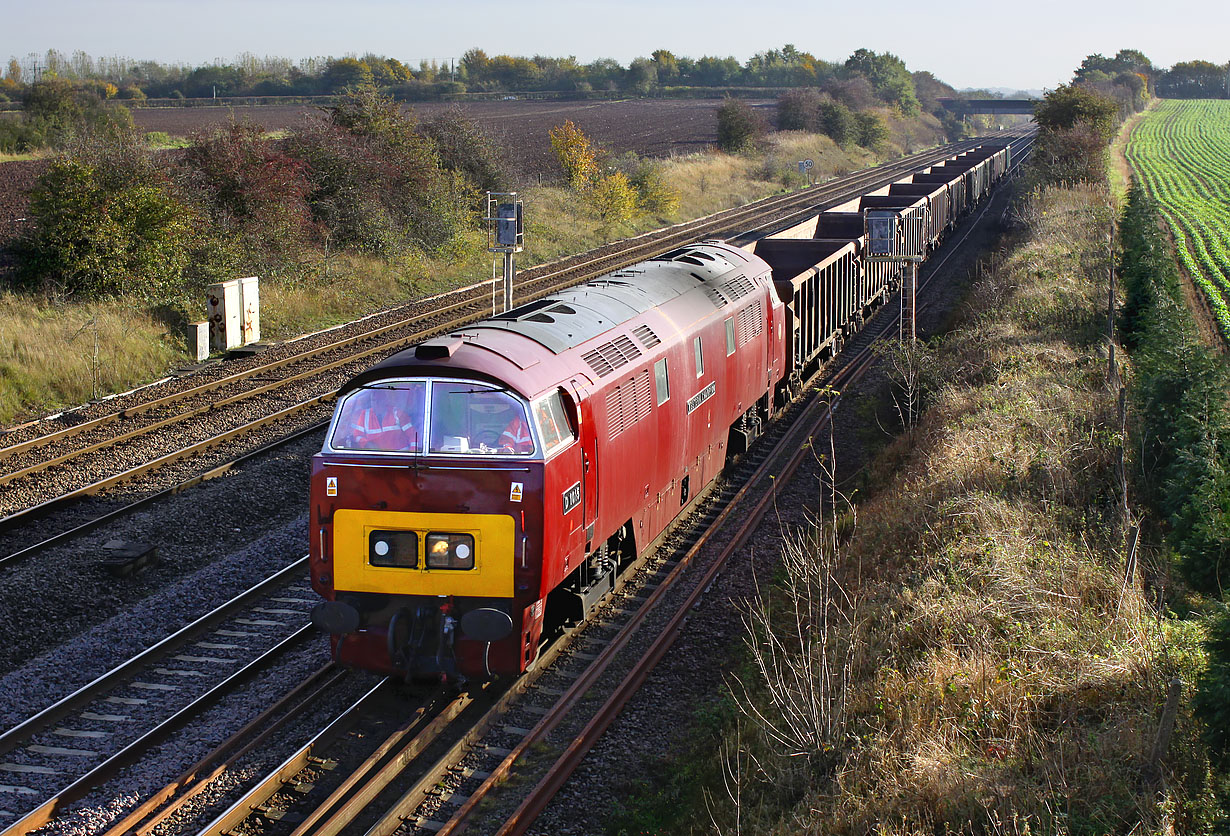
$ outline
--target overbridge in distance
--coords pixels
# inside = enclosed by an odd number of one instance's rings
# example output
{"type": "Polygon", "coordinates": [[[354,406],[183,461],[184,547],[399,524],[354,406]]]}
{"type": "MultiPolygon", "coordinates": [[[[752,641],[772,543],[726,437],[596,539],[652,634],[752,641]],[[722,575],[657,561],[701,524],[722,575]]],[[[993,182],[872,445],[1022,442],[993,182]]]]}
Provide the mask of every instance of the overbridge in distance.
{"type": "Polygon", "coordinates": [[[947,109],[957,115],[961,116],[975,114],[1006,115],[1012,114],[1033,115],[1035,107],[1040,100],[1034,99],[974,99],[941,98],[937,100],[947,109]]]}

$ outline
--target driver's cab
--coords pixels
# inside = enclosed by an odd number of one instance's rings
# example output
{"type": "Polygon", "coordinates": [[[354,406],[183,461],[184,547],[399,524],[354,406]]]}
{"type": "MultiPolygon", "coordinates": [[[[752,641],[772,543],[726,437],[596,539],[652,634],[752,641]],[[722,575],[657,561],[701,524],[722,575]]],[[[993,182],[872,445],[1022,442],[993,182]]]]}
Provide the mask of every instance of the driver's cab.
{"type": "Polygon", "coordinates": [[[507,389],[477,381],[435,378],[401,378],[370,382],[346,394],[338,405],[325,445],[326,452],[359,452],[391,455],[408,454],[470,457],[475,456],[509,457],[519,459],[544,459],[575,438],[558,391],[530,403],[507,389]]]}

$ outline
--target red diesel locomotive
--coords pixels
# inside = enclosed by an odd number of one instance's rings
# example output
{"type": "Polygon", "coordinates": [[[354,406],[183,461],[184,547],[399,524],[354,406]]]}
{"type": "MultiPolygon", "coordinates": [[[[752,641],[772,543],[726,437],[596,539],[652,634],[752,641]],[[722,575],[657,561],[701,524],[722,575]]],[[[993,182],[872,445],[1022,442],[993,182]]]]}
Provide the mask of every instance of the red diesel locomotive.
{"type": "Polygon", "coordinates": [[[612,587],[619,566],[656,538],[698,492],[722,470],[731,444],[744,448],[770,414],[774,393],[784,373],[783,309],[767,263],[742,249],[704,242],[602,277],[398,353],[356,377],[342,391],[322,452],[314,457],[311,487],[311,579],[325,600],[313,613],[313,622],[332,635],[336,659],[362,668],[413,675],[465,678],[520,673],[535,661],[545,621],[577,618],[612,587]]]}

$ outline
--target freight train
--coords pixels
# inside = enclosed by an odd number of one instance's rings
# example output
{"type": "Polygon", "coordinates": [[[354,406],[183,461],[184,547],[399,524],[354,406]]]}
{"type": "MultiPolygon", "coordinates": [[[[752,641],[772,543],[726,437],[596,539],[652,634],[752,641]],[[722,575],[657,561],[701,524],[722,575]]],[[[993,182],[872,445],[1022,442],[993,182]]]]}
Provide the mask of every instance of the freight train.
{"type": "Polygon", "coordinates": [[[361,668],[455,681],[519,674],[535,664],[541,642],[558,626],[578,619],[613,588],[615,579],[763,429],[817,363],[834,353],[901,281],[902,262],[869,257],[868,216],[891,221],[899,254],[926,252],[1008,172],[1009,149],[1000,143],[981,147],[739,248],[712,240],[688,245],[401,351],[353,378],[341,391],[323,448],[313,459],[310,496],[310,574],[314,589],[325,599],[313,610],[312,621],[331,636],[335,659],[361,668]]]}

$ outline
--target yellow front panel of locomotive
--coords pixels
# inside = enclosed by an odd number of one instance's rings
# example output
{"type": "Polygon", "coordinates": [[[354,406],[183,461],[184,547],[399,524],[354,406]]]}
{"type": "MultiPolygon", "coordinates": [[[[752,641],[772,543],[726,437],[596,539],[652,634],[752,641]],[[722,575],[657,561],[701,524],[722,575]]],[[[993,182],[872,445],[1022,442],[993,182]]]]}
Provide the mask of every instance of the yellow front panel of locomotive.
{"type": "Polygon", "coordinates": [[[515,521],[510,515],[444,514],[348,509],[340,509],[334,513],[333,556],[335,590],[345,591],[416,595],[447,595],[493,597],[513,597],[515,521]],[[424,565],[421,545],[418,568],[372,566],[368,561],[370,532],[377,531],[416,531],[421,544],[430,532],[471,535],[474,539],[474,569],[427,569],[424,565]]]}

